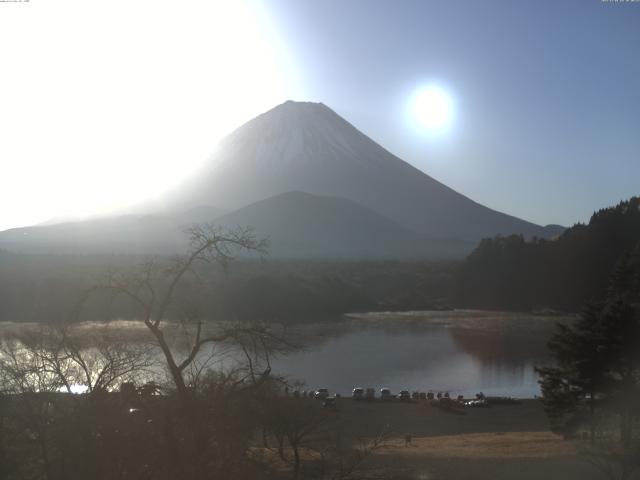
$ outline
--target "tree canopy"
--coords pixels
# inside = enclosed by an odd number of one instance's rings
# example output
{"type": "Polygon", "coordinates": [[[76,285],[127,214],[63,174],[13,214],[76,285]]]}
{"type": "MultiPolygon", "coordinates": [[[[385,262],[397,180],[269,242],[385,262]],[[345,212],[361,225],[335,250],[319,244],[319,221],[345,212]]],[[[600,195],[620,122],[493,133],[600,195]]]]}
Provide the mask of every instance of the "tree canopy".
{"type": "Polygon", "coordinates": [[[528,241],[524,237],[515,235],[482,240],[476,249],[462,264],[456,275],[456,303],[461,306],[481,308],[523,310],[550,308],[577,311],[585,301],[603,302],[607,296],[608,280],[621,257],[640,247],[640,197],[634,197],[615,206],[594,213],[587,225],[578,224],[566,230],[561,236],[554,240],[534,238],[528,241]]]}
{"type": "Polygon", "coordinates": [[[598,430],[611,430],[609,423],[612,416],[618,417],[620,438],[626,445],[632,440],[634,423],[640,414],[640,312],[640,248],[621,257],[610,279],[608,292],[604,302],[586,304],[577,320],[571,324],[559,324],[549,344],[555,364],[538,369],[545,407],[556,430],[568,435],[581,424],[588,424],[591,440],[595,438],[598,430]]]}

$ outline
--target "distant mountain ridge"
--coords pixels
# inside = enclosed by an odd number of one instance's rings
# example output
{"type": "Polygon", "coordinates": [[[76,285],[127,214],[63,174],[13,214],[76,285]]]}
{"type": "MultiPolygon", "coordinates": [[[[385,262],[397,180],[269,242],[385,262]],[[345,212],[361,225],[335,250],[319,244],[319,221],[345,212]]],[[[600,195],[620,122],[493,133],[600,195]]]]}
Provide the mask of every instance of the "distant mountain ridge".
{"type": "Polygon", "coordinates": [[[303,192],[288,192],[248,205],[228,214],[220,215],[220,210],[202,206],[172,215],[124,215],[50,225],[43,225],[13,229],[0,233],[0,248],[29,253],[156,254],[171,254],[184,251],[188,246],[185,230],[194,223],[211,222],[224,227],[251,226],[256,236],[270,239],[269,257],[281,259],[406,259],[425,258],[442,259],[459,258],[470,252],[475,244],[452,239],[433,239],[405,228],[379,214],[348,199],[313,195],[303,192]]]}
{"type": "Polygon", "coordinates": [[[57,223],[44,223],[33,226],[10,229],[0,233],[0,248],[26,253],[101,254],[173,254],[184,251],[188,246],[188,239],[184,232],[192,224],[211,222],[226,212],[214,207],[201,205],[187,210],[149,214],[130,214],[95,217],[79,220],[61,221],[57,223]]]}
{"type": "Polygon", "coordinates": [[[319,196],[298,191],[281,194],[247,206],[216,219],[217,224],[231,228],[238,225],[251,225],[257,237],[268,237],[270,241],[270,255],[279,258],[340,258],[344,259],[409,258],[453,258],[460,257],[470,252],[474,244],[452,239],[433,239],[405,228],[383,216],[347,199],[335,197],[319,196]]]}
{"type": "Polygon", "coordinates": [[[17,228],[0,232],[0,247],[11,251],[25,253],[51,254],[174,254],[188,247],[186,236],[182,232],[189,224],[168,215],[120,215],[73,222],[17,228]]]}
{"type": "Polygon", "coordinates": [[[209,164],[167,198],[168,203],[182,208],[198,204],[208,204],[231,210],[289,191],[303,191],[312,194],[350,199],[410,229],[431,237],[448,238],[476,241],[499,234],[519,234],[549,238],[562,232],[562,227],[555,226],[543,227],[485,207],[456,192],[395,156],[366,136],[324,104],[287,101],[243,125],[223,140],[209,164]]]}

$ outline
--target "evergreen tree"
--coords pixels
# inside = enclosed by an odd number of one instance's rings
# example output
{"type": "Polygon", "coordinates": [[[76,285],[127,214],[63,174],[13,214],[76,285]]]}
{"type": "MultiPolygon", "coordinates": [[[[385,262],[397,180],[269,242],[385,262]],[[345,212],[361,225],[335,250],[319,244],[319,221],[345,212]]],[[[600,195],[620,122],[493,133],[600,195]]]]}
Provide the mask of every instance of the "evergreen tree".
{"type": "MultiPolygon", "coordinates": [[[[631,252],[640,243],[640,197],[634,197],[615,206],[595,212],[587,225],[578,224],[568,229],[556,240],[528,239],[515,235],[483,240],[462,264],[457,272],[455,300],[459,306],[476,308],[495,309],[524,310],[551,308],[576,311],[588,300],[602,302],[607,296],[607,280],[616,268],[616,263],[625,252],[631,252]]],[[[636,273],[639,255],[636,250],[635,258],[636,266],[631,261],[626,268],[634,268],[636,273]]],[[[626,277],[626,281],[635,282],[635,291],[638,291],[637,272],[635,279],[626,277]]],[[[627,254],[628,261],[633,258],[634,254],[627,254]]]]}
{"type": "Polygon", "coordinates": [[[606,393],[606,368],[604,363],[606,338],[602,323],[603,304],[587,304],[577,321],[570,325],[559,324],[556,332],[549,344],[549,348],[556,363],[553,367],[538,368],[545,409],[551,421],[554,431],[568,435],[575,426],[585,420],[589,422],[591,440],[595,435],[596,408],[606,393]]]}
{"type": "Polygon", "coordinates": [[[606,301],[600,304],[588,304],[575,322],[569,325],[559,325],[549,345],[555,365],[538,369],[545,407],[555,430],[567,434],[581,421],[588,420],[592,442],[595,436],[596,420],[599,412],[606,416],[618,415],[620,422],[620,438],[626,445],[632,440],[634,423],[640,412],[640,349],[640,292],[638,288],[640,275],[640,248],[636,247],[633,253],[621,258],[611,278],[606,301]]]}

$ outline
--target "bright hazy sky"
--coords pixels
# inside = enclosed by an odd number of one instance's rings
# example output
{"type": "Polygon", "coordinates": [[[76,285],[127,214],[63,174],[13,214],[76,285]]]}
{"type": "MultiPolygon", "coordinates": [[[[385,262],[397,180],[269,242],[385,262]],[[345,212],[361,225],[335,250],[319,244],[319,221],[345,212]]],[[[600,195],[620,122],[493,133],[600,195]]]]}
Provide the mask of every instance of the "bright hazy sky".
{"type": "Polygon", "coordinates": [[[213,152],[219,138],[249,119],[287,99],[322,101],[392,152],[451,187],[485,205],[541,224],[585,222],[593,211],[640,192],[640,2],[565,1],[478,1],[272,0],[236,1],[158,0],[32,0],[26,3],[0,2],[0,229],[60,218],[87,215],[138,203],[163,191],[188,175],[213,152]],[[446,92],[452,111],[444,113],[448,127],[434,130],[415,120],[415,100],[426,87],[446,92]]]}
{"type": "Polygon", "coordinates": [[[62,217],[84,215],[137,203],[184,178],[211,154],[219,138],[254,116],[297,93],[297,75],[289,60],[283,39],[275,29],[266,10],[257,2],[122,0],[32,0],[28,3],[0,3],[0,154],[2,186],[0,190],[0,229],[62,217]]]}

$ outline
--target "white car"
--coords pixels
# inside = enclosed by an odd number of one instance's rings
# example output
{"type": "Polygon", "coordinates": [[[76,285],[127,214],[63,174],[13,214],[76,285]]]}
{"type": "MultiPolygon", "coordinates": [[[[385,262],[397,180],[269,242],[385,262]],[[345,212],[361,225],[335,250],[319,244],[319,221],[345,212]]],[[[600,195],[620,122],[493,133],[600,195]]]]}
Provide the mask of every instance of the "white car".
{"type": "Polygon", "coordinates": [[[328,389],[324,388],[320,388],[314,392],[314,398],[323,400],[328,398],[329,397],[329,393],[328,389]]]}

